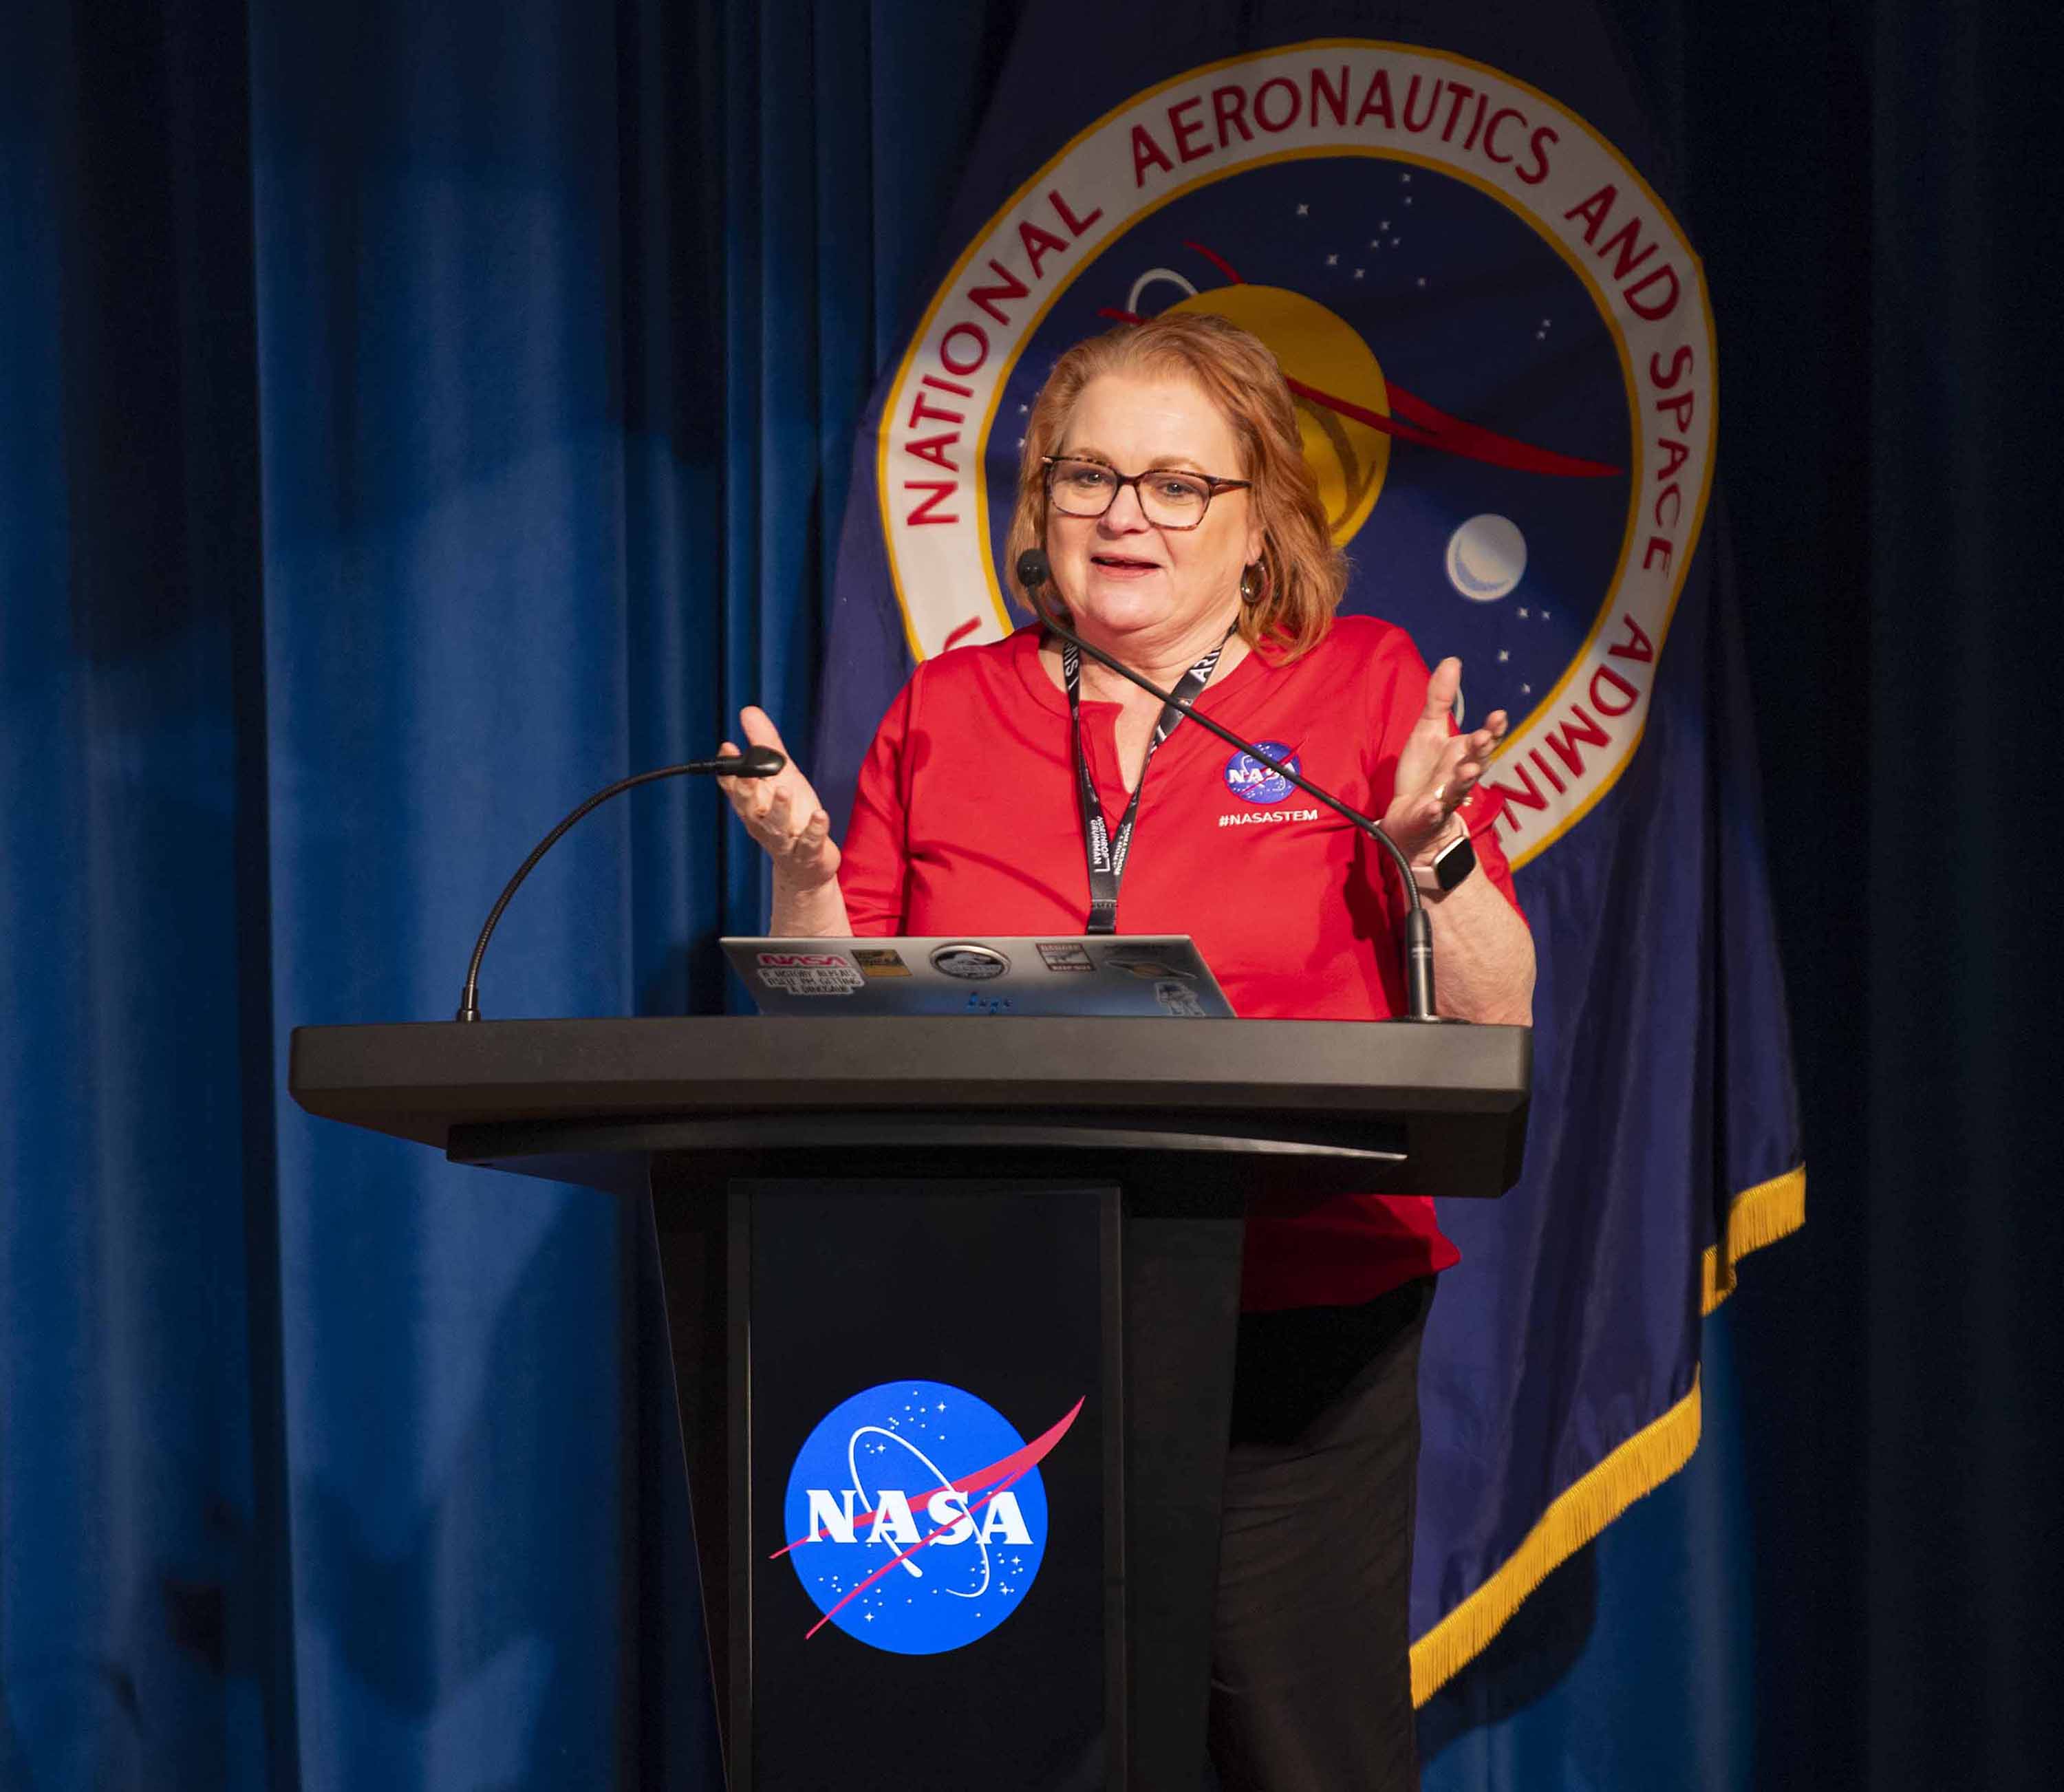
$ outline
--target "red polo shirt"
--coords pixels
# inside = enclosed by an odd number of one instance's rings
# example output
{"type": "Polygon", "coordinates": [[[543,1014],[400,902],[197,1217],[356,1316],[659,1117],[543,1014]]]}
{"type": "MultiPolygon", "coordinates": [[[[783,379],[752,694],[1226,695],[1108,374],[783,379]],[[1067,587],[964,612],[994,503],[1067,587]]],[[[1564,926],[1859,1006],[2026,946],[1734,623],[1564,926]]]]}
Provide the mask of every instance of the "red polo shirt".
{"type": "MultiPolygon", "coordinates": [[[[959,648],[922,662],[887,713],[861,771],[839,880],[856,935],[1080,936],[1090,901],[1065,697],[1038,661],[1039,630],[1028,626],[1000,642],[959,648]]],[[[1122,887],[1117,924],[1122,934],[1190,934],[1241,1017],[1378,1020],[1397,1013],[1403,1001],[1398,944],[1403,900],[1378,848],[1333,812],[1263,771],[1203,728],[1182,723],[1151,758],[1122,887]]],[[[1429,670],[1404,630],[1371,618],[1340,618],[1318,646],[1288,665],[1257,651],[1211,683],[1196,707],[1240,735],[1295,760],[1303,774],[1363,812],[1381,816],[1391,799],[1397,755],[1423,707],[1429,670]]],[[[1296,1218],[1257,1217],[1249,1225],[1242,1303],[1248,1311],[1358,1303],[1458,1260],[1427,1198],[1342,1196],[1296,1218]]],[[[1114,733],[1118,704],[1083,701],[1084,753],[1114,829],[1130,801],[1119,772],[1114,733]]],[[[1483,811],[1474,843],[1481,868],[1512,900],[1510,876],[1483,811]]]]}

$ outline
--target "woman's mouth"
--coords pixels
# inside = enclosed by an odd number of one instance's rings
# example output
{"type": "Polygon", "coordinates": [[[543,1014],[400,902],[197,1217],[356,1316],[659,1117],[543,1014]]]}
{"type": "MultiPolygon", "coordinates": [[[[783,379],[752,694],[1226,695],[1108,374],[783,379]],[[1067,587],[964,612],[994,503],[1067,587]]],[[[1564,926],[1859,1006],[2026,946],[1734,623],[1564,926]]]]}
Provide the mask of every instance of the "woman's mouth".
{"type": "Polygon", "coordinates": [[[1113,554],[1091,555],[1091,564],[1106,574],[1123,578],[1143,576],[1160,570],[1158,563],[1129,556],[1113,554]]]}

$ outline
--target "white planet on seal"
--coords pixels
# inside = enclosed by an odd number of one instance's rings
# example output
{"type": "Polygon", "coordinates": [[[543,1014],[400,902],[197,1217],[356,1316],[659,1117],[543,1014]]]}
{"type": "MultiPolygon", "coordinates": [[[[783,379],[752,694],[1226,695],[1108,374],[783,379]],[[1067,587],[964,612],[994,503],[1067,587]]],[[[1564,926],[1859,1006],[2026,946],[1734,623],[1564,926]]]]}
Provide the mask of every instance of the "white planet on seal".
{"type": "Polygon", "coordinates": [[[1518,527],[1508,518],[1492,513],[1471,517],[1454,530],[1447,544],[1445,567],[1450,582],[1461,595],[1473,602],[1487,602],[1504,598],[1517,586],[1525,570],[1527,558],[1526,541],[1518,527]]]}

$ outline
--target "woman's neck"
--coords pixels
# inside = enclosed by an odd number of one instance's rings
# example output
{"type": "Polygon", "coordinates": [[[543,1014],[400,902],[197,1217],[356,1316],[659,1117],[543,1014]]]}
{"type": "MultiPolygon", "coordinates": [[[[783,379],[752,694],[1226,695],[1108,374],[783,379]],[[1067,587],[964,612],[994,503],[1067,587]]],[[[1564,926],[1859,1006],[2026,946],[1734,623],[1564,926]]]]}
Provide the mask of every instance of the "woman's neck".
{"type": "MultiPolygon", "coordinates": [[[[1213,649],[1223,646],[1217,671],[1228,670],[1245,653],[1245,642],[1236,634],[1228,638],[1239,614],[1236,605],[1219,616],[1203,618],[1179,633],[1165,635],[1152,631],[1115,636],[1092,627],[1078,626],[1076,632],[1090,646],[1099,647],[1163,689],[1171,688],[1195,663],[1213,649]]],[[[1125,679],[1085,654],[1082,669],[1085,695],[1096,700],[1125,702],[1153,700],[1125,679]]]]}

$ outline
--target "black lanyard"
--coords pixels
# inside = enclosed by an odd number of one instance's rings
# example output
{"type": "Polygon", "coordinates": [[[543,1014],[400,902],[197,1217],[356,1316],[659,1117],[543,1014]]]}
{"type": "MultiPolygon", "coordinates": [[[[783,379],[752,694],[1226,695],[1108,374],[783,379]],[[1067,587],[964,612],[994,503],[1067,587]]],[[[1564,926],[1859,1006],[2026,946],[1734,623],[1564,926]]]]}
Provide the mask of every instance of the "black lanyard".
{"type": "MultiPolygon", "coordinates": [[[[1062,666],[1071,718],[1071,742],[1083,831],[1091,905],[1085,931],[1090,934],[1114,934],[1119,895],[1147,771],[1155,752],[1183,718],[1172,704],[1163,707],[1130,802],[1115,836],[1109,833],[1100,796],[1087,766],[1082,744],[1080,695],[1082,655],[1072,644],[1063,644],[1062,666]]],[[[1229,628],[1226,637],[1187,670],[1172,693],[1185,703],[1194,703],[1208,683],[1232,630],[1229,628]]]]}

